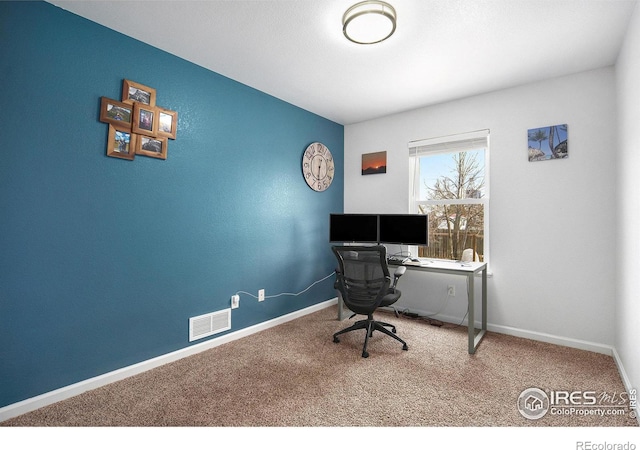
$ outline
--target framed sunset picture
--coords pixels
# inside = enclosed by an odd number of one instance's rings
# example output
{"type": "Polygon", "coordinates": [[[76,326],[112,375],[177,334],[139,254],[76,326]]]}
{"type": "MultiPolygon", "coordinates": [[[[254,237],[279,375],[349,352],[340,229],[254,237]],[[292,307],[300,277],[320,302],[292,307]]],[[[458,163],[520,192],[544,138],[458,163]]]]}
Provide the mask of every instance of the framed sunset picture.
{"type": "Polygon", "coordinates": [[[387,163],[387,151],[380,151],[382,152],[377,152],[365,154],[362,155],[362,175],[379,174],[386,173],[387,163]]]}

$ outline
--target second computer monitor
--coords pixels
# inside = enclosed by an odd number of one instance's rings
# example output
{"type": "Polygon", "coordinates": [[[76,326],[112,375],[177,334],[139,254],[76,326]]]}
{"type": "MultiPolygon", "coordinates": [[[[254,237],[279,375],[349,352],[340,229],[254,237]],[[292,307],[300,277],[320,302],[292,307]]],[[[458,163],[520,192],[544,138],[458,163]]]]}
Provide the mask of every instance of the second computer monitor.
{"type": "Polygon", "coordinates": [[[374,214],[330,214],[329,233],[329,242],[356,243],[378,243],[378,216],[374,214]]]}
{"type": "Polygon", "coordinates": [[[428,245],[428,216],[419,214],[381,214],[379,217],[379,242],[384,243],[410,245],[419,245],[424,246],[428,245]]]}

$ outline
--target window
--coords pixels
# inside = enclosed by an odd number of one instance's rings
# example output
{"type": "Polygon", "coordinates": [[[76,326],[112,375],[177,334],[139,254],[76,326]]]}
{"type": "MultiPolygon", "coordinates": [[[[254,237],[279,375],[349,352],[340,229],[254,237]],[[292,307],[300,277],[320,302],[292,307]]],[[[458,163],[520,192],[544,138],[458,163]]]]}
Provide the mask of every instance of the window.
{"type": "Polygon", "coordinates": [[[465,258],[488,262],[489,184],[489,129],[463,134],[409,142],[410,170],[410,212],[429,215],[429,246],[418,248],[418,256],[425,257],[458,260],[463,259],[463,253],[466,249],[465,258]]]}

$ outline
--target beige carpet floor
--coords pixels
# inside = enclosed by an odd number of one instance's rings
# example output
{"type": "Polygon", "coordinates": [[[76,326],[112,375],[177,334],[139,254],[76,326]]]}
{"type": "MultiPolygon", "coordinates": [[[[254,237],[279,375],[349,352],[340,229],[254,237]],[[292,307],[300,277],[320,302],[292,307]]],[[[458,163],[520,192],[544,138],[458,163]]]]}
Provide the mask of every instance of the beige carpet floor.
{"type": "Polygon", "coordinates": [[[374,334],[369,343],[370,358],[361,358],[364,330],[343,335],[340,344],[332,343],[332,334],[350,324],[350,320],[337,322],[337,307],[330,307],[306,316],[40,409],[1,423],[4,427],[240,427],[364,427],[637,427],[638,423],[626,406],[621,415],[576,412],[562,415],[549,413],[536,421],[523,417],[517,409],[518,396],[527,388],[535,387],[547,391],[591,391],[597,393],[601,409],[612,410],[612,403],[627,395],[614,362],[610,356],[489,332],[474,355],[467,354],[467,328],[446,324],[440,328],[423,321],[380,312],[377,316],[395,324],[399,335],[407,341],[410,350],[402,351],[400,343],[380,333],[374,334]]]}

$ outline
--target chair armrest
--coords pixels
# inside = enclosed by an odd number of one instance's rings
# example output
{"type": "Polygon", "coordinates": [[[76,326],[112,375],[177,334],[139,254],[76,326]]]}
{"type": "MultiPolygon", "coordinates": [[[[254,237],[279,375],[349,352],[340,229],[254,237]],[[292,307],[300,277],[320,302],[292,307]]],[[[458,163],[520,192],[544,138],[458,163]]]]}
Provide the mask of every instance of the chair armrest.
{"type": "Polygon", "coordinates": [[[392,288],[395,289],[398,281],[401,276],[406,272],[406,267],[404,266],[401,266],[397,267],[394,273],[394,277],[393,281],[392,288]]]}

